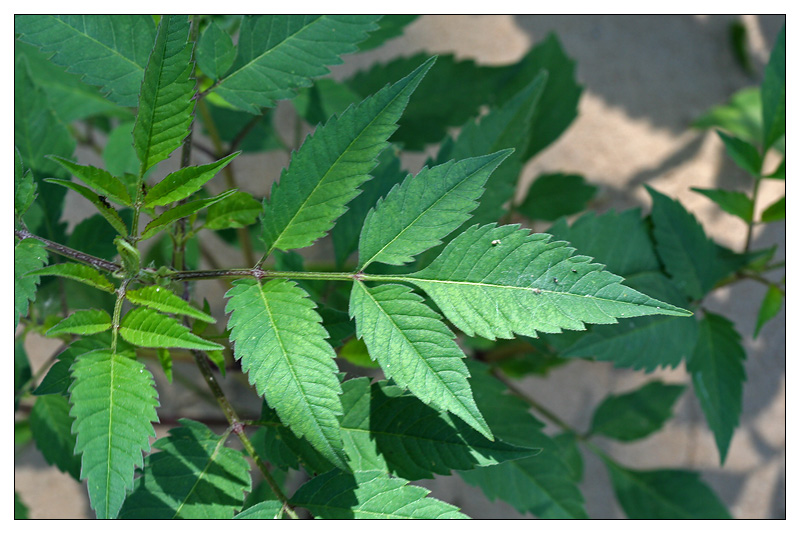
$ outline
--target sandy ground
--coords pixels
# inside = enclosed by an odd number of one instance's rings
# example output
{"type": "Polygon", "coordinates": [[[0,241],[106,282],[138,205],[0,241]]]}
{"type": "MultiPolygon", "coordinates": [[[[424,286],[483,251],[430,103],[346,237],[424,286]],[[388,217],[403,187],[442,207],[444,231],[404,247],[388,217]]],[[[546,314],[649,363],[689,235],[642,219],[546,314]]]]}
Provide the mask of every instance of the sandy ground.
{"type": "MultiPolygon", "coordinates": [[[[451,53],[486,64],[513,63],[551,31],[557,34],[569,55],[577,61],[578,79],[585,87],[580,106],[580,115],[567,132],[525,169],[525,182],[543,172],[566,171],[580,173],[602,189],[593,210],[650,208],[644,182],[681,201],[699,219],[708,234],[726,246],[741,249],[746,229],[739,220],[719,211],[708,199],[690,191],[690,187],[719,187],[746,190],[750,179],[727,160],[717,136],[688,129],[691,121],[712,106],[726,101],[736,90],[759,82],[745,75],[735,63],[728,44],[727,27],[734,17],[659,16],[655,17],[586,16],[427,16],[420,18],[386,48],[349,58],[333,72],[338,77],[371,63],[426,50],[432,53],[451,53]]],[[[719,466],[715,445],[696,399],[688,393],[676,405],[676,415],[662,432],[629,446],[601,440],[597,442],[626,465],[639,468],[675,467],[699,470],[737,518],[785,518],[785,398],[786,326],[784,309],[754,341],[751,336],[763,289],[754,283],[741,283],[714,294],[707,303],[710,309],[721,312],[734,321],[748,353],[742,417],[724,467],[719,466]]],[[[525,379],[524,388],[576,428],[587,428],[594,406],[610,392],[625,392],[655,377],[671,383],[690,383],[684,368],[660,371],[650,375],[614,369],[609,365],[579,361],[554,371],[547,379],[525,379]]],[[[30,447],[15,456],[15,487],[29,507],[33,518],[91,518],[82,486],[45,464],[38,452],[30,447]]],[[[437,497],[457,505],[473,518],[522,517],[508,505],[488,502],[480,491],[463,483],[457,476],[424,482],[437,497]]],[[[581,486],[591,518],[623,518],[613,496],[604,467],[589,454],[585,454],[585,480],[581,486]]],[[[754,64],[760,69],[785,18],[781,16],[745,16],[754,64]]],[[[757,230],[756,246],[779,245],[778,258],[785,258],[785,224],[773,224],[757,230]]],[[[784,182],[766,181],[759,204],[764,207],[785,193],[784,182]]],[[[264,165],[276,169],[286,161],[281,157],[268,156],[250,161],[249,166],[263,176],[264,165]]],[[[165,407],[186,406],[190,398],[163,392],[161,402],[165,407]]],[[[70,194],[69,204],[78,211],[83,205],[70,194]]],[[[45,346],[36,361],[41,361],[49,355],[45,346]]],[[[238,174],[248,174],[243,165],[238,174]]]]}

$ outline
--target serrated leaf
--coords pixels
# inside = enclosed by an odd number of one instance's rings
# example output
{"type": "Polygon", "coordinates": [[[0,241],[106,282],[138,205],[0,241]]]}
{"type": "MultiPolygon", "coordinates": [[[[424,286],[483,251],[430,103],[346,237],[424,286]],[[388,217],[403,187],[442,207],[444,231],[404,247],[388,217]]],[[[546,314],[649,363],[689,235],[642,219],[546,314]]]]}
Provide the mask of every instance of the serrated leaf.
{"type": "Polygon", "coordinates": [[[358,187],[369,178],[369,174],[377,163],[376,158],[387,145],[386,141],[396,128],[396,123],[403,111],[411,94],[436,59],[431,58],[402,80],[383,89],[354,107],[350,108],[339,117],[333,117],[305,141],[281,176],[280,182],[273,185],[269,201],[265,201],[262,216],[262,237],[268,253],[275,249],[286,250],[306,247],[328,232],[336,219],[344,213],[346,204],[359,193],[358,187]]]}
{"type": "Polygon", "coordinates": [[[261,502],[250,507],[235,515],[232,519],[278,519],[282,517],[283,504],[277,500],[270,500],[261,502]]]}
{"type": "Polygon", "coordinates": [[[69,415],[70,406],[65,396],[59,395],[45,395],[37,398],[31,411],[29,420],[34,441],[49,465],[54,465],[61,471],[67,473],[77,480],[80,480],[81,456],[74,454],[76,439],[70,430],[75,419],[69,415]]]}
{"type": "Polygon", "coordinates": [[[127,235],[129,230],[117,211],[108,204],[104,197],[99,195],[90,189],[79,184],[66,180],[50,178],[45,180],[45,182],[52,183],[68,188],[76,192],[91,202],[98,209],[99,213],[116,231],[119,235],[127,235]]]}
{"type": "Polygon", "coordinates": [[[574,250],[561,241],[552,241],[549,234],[532,234],[516,225],[498,226],[492,224],[481,227],[473,226],[450,243],[438,258],[424,269],[405,278],[425,291],[454,325],[469,336],[478,335],[489,339],[513,337],[514,333],[536,337],[538,332],[559,333],[562,329],[583,330],[586,324],[615,324],[617,319],[659,314],[681,316],[691,315],[687,311],[651,298],[621,284],[622,278],[602,269],[603,265],[591,263],[588,256],[573,256],[574,250]]]}
{"type": "Polygon", "coordinates": [[[336,376],[335,353],[327,342],[328,334],[321,325],[321,319],[314,309],[315,305],[306,292],[288,280],[275,279],[263,284],[253,280],[237,280],[227,294],[226,313],[231,313],[228,325],[234,345],[234,356],[242,362],[242,369],[249,374],[249,379],[256,389],[277,412],[281,420],[298,436],[307,438],[314,447],[335,465],[344,467],[344,463],[338,417],[342,412],[340,399],[341,387],[336,376]]]}
{"type": "Polygon", "coordinates": [[[705,196],[714,202],[724,211],[738,217],[747,223],[752,222],[754,205],[753,200],[746,194],[741,192],[718,189],[705,189],[692,187],[692,190],[705,196]]]}
{"type": "Polygon", "coordinates": [[[426,496],[431,491],[419,487],[407,485],[408,481],[397,478],[391,478],[386,474],[379,471],[362,471],[350,473],[335,470],[316,477],[299,488],[290,501],[294,506],[306,507],[316,518],[325,519],[448,519],[467,518],[456,507],[426,496]]]}
{"type": "Polygon", "coordinates": [[[249,226],[255,222],[262,209],[261,203],[255,200],[251,194],[245,192],[237,191],[237,192],[221,201],[209,207],[204,225],[204,228],[215,230],[231,228],[241,228],[249,226]]]}
{"type": "Polygon", "coordinates": [[[15,217],[21,217],[28,209],[33,202],[36,196],[36,187],[31,170],[23,168],[23,162],[19,151],[15,145],[14,158],[15,167],[14,176],[14,209],[15,217]]]}
{"type": "Polygon", "coordinates": [[[672,415],[672,407],[686,388],[682,385],[668,385],[658,381],[653,381],[632,392],[624,394],[607,396],[595,410],[592,420],[590,433],[599,434],[625,442],[640,439],[660,429],[672,415]]]}
{"type": "Polygon", "coordinates": [[[143,207],[148,208],[162,206],[185,199],[200,189],[241,152],[237,152],[210,164],[183,168],[168,175],[148,191],[145,197],[143,207]]]}
{"type": "Polygon", "coordinates": [[[738,166],[746,171],[752,176],[757,178],[761,176],[762,157],[757,148],[753,145],[743,140],[718,131],[718,135],[722,140],[725,146],[727,154],[738,166]]]}
{"type": "Polygon", "coordinates": [[[454,341],[454,335],[442,322],[439,315],[433,311],[415,294],[408,287],[395,284],[385,284],[370,288],[357,280],[353,286],[350,303],[350,316],[356,319],[356,334],[364,340],[372,357],[379,362],[387,378],[393,379],[398,386],[408,389],[423,402],[432,404],[456,415],[489,439],[493,439],[492,433],[475,405],[468,380],[469,374],[462,359],[465,355],[454,341]]]}
{"type": "Polygon", "coordinates": [[[96,336],[88,338],[80,338],[72,343],[64,350],[58,354],[58,361],[51,367],[34,392],[34,395],[44,395],[59,394],[66,397],[72,381],[70,374],[70,368],[74,362],[77,356],[92,351],[109,347],[110,342],[101,338],[104,336],[96,336]]]}
{"type": "Polygon", "coordinates": [[[155,164],[169,157],[172,152],[179,147],[188,133],[193,118],[195,82],[190,76],[192,72],[192,44],[188,43],[189,21],[186,15],[166,15],[161,18],[153,47],[144,72],[139,97],[139,105],[133,132],[134,147],[141,164],[139,174],[140,178],[155,164]]]}
{"type": "Polygon", "coordinates": [[[35,239],[25,239],[16,243],[14,249],[14,327],[17,327],[20,317],[25,317],[28,313],[29,303],[36,299],[36,290],[40,280],[39,275],[27,275],[32,271],[38,270],[47,260],[47,253],[42,242],[35,239]]]}
{"type": "Polygon", "coordinates": [[[151,221],[145,228],[141,235],[141,239],[149,239],[167,227],[174,222],[182,218],[187,217],[201,210],[225,199],[234,194],[237,190],[228,190],[214,197],[195,200],[180,204],[163,212],[163,213],[151,221]]]}
{"type": "Polygon", "coordinates": [[[491,155],[450,162],[429,169],[425,167],[415,176],[410,174],[399,186],[395,186],[367,215],[359,242],[359,271],[363,271],[372,262],[400,265],[413,261],[414,257],[424,251],[441,243],[443,239],[469,219],[471,211],[475,209],[484,190],[483,186],[493,171],[511,154],[512,150],[506,150],[491,155]]]}
{"type": "Polygon", "coordinates": [[[196,53],[197,64],[204,74],[213,80],[216,80],[226,73],[232,65],[236,55],[236,50],[230,35],[219,27],[215,20],[211,22],[200,37],[196,53]]]}
{"type": "Polygon", "coordinates": [[[222,349],[221,345],[208,341],[193,334],[175,319],[147,308],[138,308],[127,312],[120,325],[119,332],[123,339],[137,346],[156,348],[183,348],[207,351],[222,349]]]}
{"type": "Polygon", "coordinates": [[[207,323],[215,323],[216,321],[213,317],[195,308],[166,288],[158,286],[148,286],[139,289],[127,291],[125,295],[127,299],[136,304],[149,307],[162,312],[189,316],[207,323]]]}
{"type": "Polygon", "coordinates": [[[79,164],[57,156],[53,156],[49,158],[56,162],[74,176],[82,181],[99,194],[106,196],[108,199],[128,207],[132,206],[132,201],[124,184],[117,178],[105,170],[91,166],[79,164]]]}
{"type": "Polygon", "coordinates": [[[354,471],[379,469],[398,477],[413,480],[451,474],[451,470],[466,470],[538,454],[539,450],[517,446],[500,441],[490,441],[458,419],[437,411],[401,389],[384,381],[371,385],[366,377],[344,382],[342,399],[344,410],[342,425],[344,444],[354,471]]]}
{"type": "Polygon", "coordinates": [[[785,135],[786,125],[786,75],[785,24],[775,41],[764,75],[764,79],[761,86],[762,102],[762,120],[764,125],[763,134],[763,145],[765,151],[773,145],[781,136],[785,135]]]}
{"type": "Polygon", "coordinates": [[[779,199],[765,209],[761,215],[761,221],[766,223],[779,221],[787,219],[786,218],[785,196],[779,199]]]}
{"type": "Polygon", "coordinates": [[[784,296],[783,292],[776,285],[770,284],[760,306],[757,318],[755,331],[753,337],[757,337],[762,327],[770,320],[776,316],[782,307],[784,296]]]}
{"type": "Polygon", "coordinates": [[[571,215],[585,209],[588,203],[596,195],[597,187],[586,182],[582,175],[572,174],[555,173],[541,175],[532,183],[522,204],[516,209],[531,220],[539,220],[554,221],[560,217],[571,215]]]}
{"type": "Polygon", "coordinates": [[[62,263],[51,265],[41,269],[29,273],[40,276],[58,276],[73,280],[96,288],[106,292],[113,293],[115,289],[114,285],[97,270],[87,265],[75,263],[62,263]]]}
{"type": "Polygon", "coordinates": [[[153,447],[161,450],[147,457],[142,474],[135,482],[134,490],[125,501],[119,515],[120,519],[230,519],[241,505],[245,493],[251,490],[250,466],[241,452],[224,446],[230,432],[218,435],[201,423],[181,418],[180,426],[170,430],[168,436],[153,443],[153,447]]]}
{"type": "Polygon", "coordinates": [[[88,310],[77,310],[48,330],[46,334],[49,337],[65,334],[69,334],[90,335],[105,331],[111,328],[111,318],[106,311],[97,309],[90,309],[88,310]]]}
{"type": "Polygon", "coordinates": [[[67,71],[81,75],[86,83],[100,86],[109,99],[121,105],[135,106],[145,65],[155,36],[155,30],[151,17],[144,15],[17,15],[15,19],[15,33],[20,34],[20,39],[36,46],[46,53],[54,52],[50,59],[54,63],[67,67],[67,71]]]}
{"type": "Polygon", "coordinates": [[[743,365],[747,355],[740,342],[740,337],[731,322],[722,316],[706,312],[705,316],[700,322],[700,334],[695,350],[687,362],[687,369],[692,376],[695,394],[699,400],[709,426],[714,435],[720,457],[720,465],[724,464],[735,427],[738,426],[742,403],[742,388],[747,376],[743,365]]]}
{"type": "Polygon", "coordinates": [[[149,438],[156,436],[152,424],[158,420],[155,409],[158,403],[152,376],[142,363],[107,350],[98,350],[78,356],[71,369],[74,381],[70,389],[71,416],[75,418],[72,430],[77,435],[75,452],[82,454],[81,480],[87,479],[90,503],[98,518],[116,518],[128,490],[132,489],[135,467],[142,465],[142,451],[149,451],[149,438]]]}
{"type": "Polygon", "coordinates": [[[214,92],[235,107],[255,114],[263,107],[272,107],[276,100],[291,98],[297,88],[310,85],[311,79],[329,73],[327,65],[342,63],[339,56],[356,51],[356,44],[364,40],[368,32],[376,28],[378,17],[369,15],[265,15],[245,17],[241,28],[238,43],[238,54],[231,72],[214,86],[214,92]]]}
{"type": "Polygon", "coordinates": [[[701,481],[698,473],[679,470],[657,470],[647,471],[628,469],[617,464],[604,455],[602,457],[609,472],[616,497],[629,519],[731,519],[730,515],[723,504],[710,488],[701,481]]]}

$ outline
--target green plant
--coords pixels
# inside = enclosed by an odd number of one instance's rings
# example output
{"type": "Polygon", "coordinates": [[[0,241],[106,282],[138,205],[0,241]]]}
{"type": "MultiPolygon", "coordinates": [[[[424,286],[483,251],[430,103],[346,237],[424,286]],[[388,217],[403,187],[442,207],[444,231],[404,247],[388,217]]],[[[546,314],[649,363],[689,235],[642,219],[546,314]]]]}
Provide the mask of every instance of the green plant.
{"type": "MultiPolygon", "coordinates": [[[[675,470],[638,471],[624,466],[590,441],[594,435],[632,442],[662,428],[684,387],[654,381],[629,394],[610,396],[596,408],[589,431],[573,429],[516,387],[514,379],[587,357],[646,372],[686,362],[723,461],[740,412],[744,351],[730,321],[701,307],[709,292],[743,277],[764,280],[775,249],[737,253],[712,242],[681,204],[650,188],[654,210],[644,219],[638,210],[583,215],[570,224],[565,217],[584,210],[596,191],[580,175],[550,174],[538,177],[521,203],[512,202],[523,165],[560,136],[575,117],[581,89],[556,37],[550,36],[514,65],[490,68],[449,56],[416,56],[373,67],[341,82],[322,77],[341,55],[374,47],[400,32],[414,17],[340,16],[160,16],[16,16],[15,126],[15,410],[28,417],[16,425],[22,440],[27,430],[47,461],[87,484],[92,509],[103,518],[460,517],[458,509],[408,482],[457,472],[488,495],[543,518],[586,518],[578,483],[582,477],[581,449],[597,454],[607,466],[617,498],[628,517],[728,517],[727,509],[694,472],[675,470]],[[185,382],[175,361],[192,360],[226,421],[219,435],[204,421],[181,419],[149,449],[159,400],[152,373],[185,382]],[[264,200],[238,189],[234,167],[241,152],[292,150],[290,162],[264,200]],[[43,376],[33,376],[21,343],[30,332],[59,338],[65,346],[43,376]],[[273,123],[277,100],[291,100],[299,123],[319,124],[312,135],[288,148],[273,123]],[[210,261],[211,233],[242,252],[237,268],[200,269],[200,255],[210,261]],[[69,232],[61,218],[66,188],[84,197],[98,209],[69,232]],[[256,408],[233,403],[218,377],[246,375],[256,408]],[[400,153],[419,150],[440,142],[436,157],[415,175],[401,171],[400,153]],[[330,234],[335,262],[309,267],[298,253],[330,234]],[[212,279],[226,285],[225,303],[198,301],[195,291],[212,279]],[[78,142],[102,154],[106,169],[72,162],[78,142]],[[546,235],[506,223],[519,216],[554,222],[546,235]],[[180,169],[166,174],[158,166],[179,150],[180,169]],[[215,195],[205,189],[222,172],[225,190],[215,195]],[[552,437],[530,409],[562,430],[552,437]],[[201,124],[214,146],[205,147],[193,130],[201,124]],[[212,163],[190,165],[196,150],[211,156],[212,163]],[[299,489],[289,493],[292,481],[306,477],[299,489]],[[227,328],[215,321],[225,311],[227,328]],[[233,433],[244,450],[228,442],[233,433]]],[[[733,160],[756,176],[752,197],[715,190],[702,193],[754,226],[753,208],[765,155],[785,134],[785,63],[781,33],[761,89],[761,136],[721,135],[733,160]]],[[[783,287],[770,283],[759,325],[768,320],[783,287]]],[[[770,207],[760,221],[775,220],[780,207],[770,207]]]]}

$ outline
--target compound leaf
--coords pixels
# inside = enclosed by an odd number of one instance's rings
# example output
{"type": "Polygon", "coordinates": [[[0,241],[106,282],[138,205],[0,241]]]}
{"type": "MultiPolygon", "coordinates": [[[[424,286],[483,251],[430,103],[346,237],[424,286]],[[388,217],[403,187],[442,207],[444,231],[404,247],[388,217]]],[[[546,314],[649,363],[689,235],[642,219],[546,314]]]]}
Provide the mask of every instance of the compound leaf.
{"type": "Polygon", "coordinates": [[[135,482],[134,490],[126,500],[118,516],[123,519],[229,519],[233,517],[235,510],[241,507],[245,492],[251,490],[250,467],[242,452],[224,446],[230,432],[218,435],[201,423],[181,418],[180,426],[170,430],[169,435],[153,443],[153,447],[161,450],[147,457],[142,475],[135,482]]]}
{"type": "Polygon", "coordinates": [[[359,193],[358,187],[369,178],[369,173],[377,164],[376,158],[387,145],[386,141],[392,133],[413,91],[436,59],[431,58],[402,80],[383,89],[354,107],[349,108],[339,117],[334,116],[305,141],[281,176],[280,182],[273,185],[269,201],[265,201],[262,216],[262,237],[268,253],[277,248],[284,251],[308,246],[321,237],[333,226],[335,220],[344,213],[346,204],[359,193]]]}
{"type": "Polygon", "coordinates": [[[223,349],[221,345],[206,340],[191,333],[188,328],[179,323],[176,319],[159,313],[149,308],[137,308],[127,312],[120,325],[119,332],[123,339],[137,346],[155,348],[182,348],[209,351],[223,349]]]}
{"type": "Polygon", "coordinates": [[[223,168],[242,152],[236,152],[224,158],[212,163],[204,165],[187,167],[171,173],[149,190],[145,196],[143,207],[148,208],[162,206],[185,199],[202,188],[203,185],[213,178],[223,168]]]}
{"type": "Polygon", "coordinates": [[[60,470],[71,475],[75,480],[80,480],[81,459],[79,455],[74,454],[76,439],[71,430],[74,418],[69,415],[69,404],[67,398],[61,395],[45,395],[37,398],[31,411],[29,420],[32,434],[37,447],[41,452],[48,464],[54,465],[60,470]]]}
{"type": "Polygon", "coordinates": [[[619,395],[608,395],[596,409],[593,416],[591,426],[591,433],[600,434],[622,441],[633,441],[644,437],[660,429],[671,416],[674,403],[678,399],[685,389],[684,385],[670,385],[657,381],[649,383],[633,392],[619,395]]]}
{"type": "Polygon", "coordinates": [[[40,280],[39,275],[28,275],[31,271],[35,271],[47,262],[47,253],[42,242],[35,239],[24,239],[15,243],[14,254],[14,327],[17,327],[20,317],[25,317],[28,313],[29,303],[36,299],[36,289],[40,280]]]}
{"type": "Polygon", "coordinates": [[[350,302],[350,316],[356,318],[356,335],[365,341],[371,356],[379,362],[387,378],[393,379],[398,386],[408,389],[423,402],[432,404],[441,409],[454,413],[487,438],[493,439],[492,433],[475,405],[468,380],[469,374],[463,360],[464,354],[455,342],[454,335],[441,320],[439,315],[432,310],[405,285],[385,284],[370,288],[357,280],[353,286],[350,302]]]}
{"type": "Polygon", "coordinates": [[[321,76],[330,72],[326,66],[341,63],[340,56],[357,50],[357,43],[365,40],[369,32],[376,29],[379,16],[369,15],[266,15],[246,17],[242,25],[238,42],[238,54],[231,72],[214,86],[215,93],[237,108],[256,114],[261,107],[272,107],[276,100],[292,98],[297,88],[311,85],[311,78],[321,76]]]}
{"type": "Polygon", "coordinates": [[[282,422],[291,428],[297,436],[304,437],[328,460],[341,467],[345,467],[338,417],[343,413],[340,400],[341,388],[336,374],[335,353],[327,341],[328,336],[308,294],[294,283],[287,280],[275,279],[263,284],[254,280],[237,280],[227,294],[226,313],[231,313],[228,325],[236,359],[241,360],[243,369],[258,392],[277,412],[282,422]]]}
{"type": "Polygon", "coordinates": [[[130,358],[102,349],[77,356],[71,370],[74,381],[70,389],[71,416],[76,419],[72,429],[76,436],[75,452],[82,454],[81,480],[87,479],[90,503],[98,518],[116,518],[128,490],[132,489],[135,467],[142,465],[142,451],[149,451],[149,438],[156,436],[152,424],[158,420],[155,409],[158,403],[152,376],[143,364],[130,358]]]}
{"type": "Polygon", "coordinates": [[[148,286],[143,288],[127,291],[125,295],[127,299],[136,304],[149,307],[162,312],[168,313],[185,315],[197,319],[206,323],[215,323],[216,321],[213,317],[195,308],[166,288],[158,286],[148,286]]]}
{"type": "Polygon", "coordinates": [[[290,501],[293,505],[307,508],[316,518],[327,519],[443,519],[468,518],[455,507],[427,496],[430,491],[423,488],[407,485],[408,481],[390,476],[380,471],[361,471],[350,473],[334,470],[314,478],[299,488],[290,501]]]}
{"type": "Polygon", "coordinates": [[[106,311],[98,309],[89,309],[87,310],[77,310],[48,330],[46,334],[49,337],[65,334],[69,334],[90,335],[105,331],[111,328],[111,318],[106,311]]]}

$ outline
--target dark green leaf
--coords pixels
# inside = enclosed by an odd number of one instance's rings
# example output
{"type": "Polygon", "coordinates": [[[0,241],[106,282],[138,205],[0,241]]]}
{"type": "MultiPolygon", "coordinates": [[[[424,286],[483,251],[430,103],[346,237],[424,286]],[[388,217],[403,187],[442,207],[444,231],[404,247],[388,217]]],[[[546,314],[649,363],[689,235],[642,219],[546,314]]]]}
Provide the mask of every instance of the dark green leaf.
{"type": "Polygon", "coordinates": [[[644,437],[660,429],[671,416],[672,408],[675,402],[684,391],[684,385],[668,385],[658,381],[649,383],[637,390],[626,394],[607,396],[596,409],[592,418],[591,433],[600,434],[622,441],[633,441],[644,437]]]}
{"type": "Polygon", "coordinates": [[[235,194],[236,190],[227,190],[219,195],[209,198],[204,198],[187,202],[183,204],[179,204],[165,211],[149,223],[142,232],[141,239],[149,239],[179,219],[192,215],[203,209],[223,200],[235,194]]]}
{"type": "Polygon", "coordinates": [[[14,175],[14,213],[17,218],[22,217],[33,202],[36,196],[36,187],[31,170],[23,168],[23,162],[19,151],[15,146],[14,159],[15,166],[14,175]]]}
{"type": "Polygon", "coordinates": [[[746,194],[741,192],[718,189],[702,189],[693,187],[692,190],[705,196],[717,204],[724,211],[740,218],[747,223],[752,222],[754,204],[751,198],[746,194]]]}
{"type": "MultiPolygon", "coordinates": [[[[108,220],[100,213],[96,213],[78,223],[70,234],[66,244],[70,247],[90,255],[113,261],[118,253],[113,240],[119,235],[118,230],[104,221],[108,220]]],[[[126,209],[118,212],[121,219],[131,221],[132,211],[126,209]]]]}
{"type": "Polygon", "coordinates": [[[15,412],[19,405],[19,401],[22,396],[22,390],[30,386],[29,382],[32,377],[31,367],[24,347],[25,335],[21,335],[14,341],[14,382],[15,412]]]}
{"type": "Polygon", "coordinates": [[[763,143],[765,151],[773,145],[781,136],[785,135],[786,125],[786,76],[785,25],[781,30],[773,47],[769,62],[765,70],[764,79],[761,86],[762,102],[762,118],[764,126],[763,143]]]}
{"type": "Polygon", "coordinates": [[[761,176],[762,157],[757,148],[753,145],[743,140],[718,131],[717,133],[724,143],[728,156],[740,167],[756,178],[761,176]]]}
{"type": "Polygon", "coordinates": [[[28,315],[29,302],[36,300],[36,290],[40,280],[39,275],[26,275],[40,268],[47,262],[47,253],[42,242],[35,239],[25,239],[15,243],[14,254],[14,324],[15,330],[20,318],[28,315]]]}
{"type": "Polygon", "coordinates": [[[196,52],[197,64],[204,74],[205,74],[215,81],[227,72],[232,65],[235,58],[236,52],[233,42],[229,34],[220,28],[216,21],[212,21],[204,31],[198,43],[196,52]]]}
{"type": "Polygon", "coordinates": [[[766,178],[770,178],[784,180],[786,179],[786,161],[785,156],[784,158],[776,169],[776,170],[764,177],[766,178]]]}
{"type": "Polygon", "coordinates": [[[373,49],[378,47],[387,41],[401,35],[405,27],[417,19],[420,15],[384,15],[378,22],[378,29],[370,33],[369,37],[364,41],[360,43],[358,48],[360,52],[373,49]]]}
{"type": "Polygon", "coordinates": [[[283,505],[279,500],[270,500],[268,501],[261,502],[239,513],[232,518],[236,519],[277,519],[281,518],[283,505]]]}
{"type": "MultiPolygon", "coordinates": [[[[139,169],[139,161],[132,143],[133,122],[124,122],[112,130],[108,137],[102,156],[107,170],[112,174],[116,176],[120,176],[137,173],[139,169]]],[[[129,196],[135,196],[136,191],[131,192],[129,188],[128,192],[129,196]]]]}
{"type": "Polygon", "coordinates": [[[14,520],[20,520],[29,519],[29,512],[27,507],[16,490],[14,493],[14,520]]]}
{"type": "Polygon", "coordinates": [[[362,100],[361,96],[344,84],[331,79],[325,78],[316,81],[311,87],[301,89],[296,98],[291,101],[298,114],[306,120],[311,125],[321,124],[327,122],[328,118],[335,114],[339,115],[350,105],[356,104],[362,100]]]}
{"type": "Polygon", "coordinates": [[[572,479],[578,484],[583,480],[584,464],[575,434],[568,432],[564,432],[553,437],[552,439],[558,446],[555,451],[560,457],[568,468],[572,479]]]}
{"type": "Polygon", "coordinates": [[[253,198],[251,194],[239,191],[232,195],[209,207],[204,225],[205,228],[216,230],[231,228],[240,228],[249,226],[255,222],[262,209],[262,204],[253,198]]]}
{"type": "Polygon", "coordinates": [[[759,309],[755,331],[753,337],[757,337],[762,327],[770,320],[776,316],[781,309],[783,304],[784,296],[783,292],[777,286],[770,284],[766,292],[759,309]]]}
{"type": "Polygon", "coordinates": [[[101,215],[116,231],[119,235],[128,235],[128,229],[118,212],[106,201],[104,196],[99,195],[90,189],[77,183],[66,180],[50,178],[45,180],[46,182],[56,184],[72,190],[76,192],[91,202],[97,208],[101,215]]]}
{"type": "Polygon", "coordinates": [[[785,195],[766,208],[761,215],[761,222],[765,222],[765,223],[778,221],[787,219],[786,218],[785,195]]]}
{"type": "Polygon", "coordinates": [[[597,190],[595,186],[588,184],[581,175],[556,173],[540,175],[532,184],[523,203],[518,208],[519,212],[532,220],[539,220],[554,221],[560,217],[574,214],[585,209],[589,201],[593,199],[597,190]]]}
{"type": "Polygon", "coordinates": [[[747,28],[741,21],[737,20],[730,23],[728,28],[731,47],[734,57],[741,68],[748,74],[752,74],[753,69],[748,50],[747,28]]]}
{"type": "Polygon", "coordinates": [[[143,207],[148,208],[167,205],[187,198],[199,190],[232,160],[242,152],[237,152],[215,162],[205,165],[186,167],[167,175],[164,179],[152,187],[145,196],[143,207]]]}
{"type": "Polygon", "coordinates": [[[102,339],[102,336],[95,336],[88,338],[81,338],[75,341],[58,355],[58,361],[50,368],[42,381],[34,392],[34,395],[44,395],[59,394],[64,396],[68,396],[68,391],[72,381],[69,370],[77,356],[89,352],[99,349],[106,348],[110,345],[110,340],[102,339]]]}
{"type": "Polygon", "coordinates": [[[65,396],[59,395],[45,395],[37,398],[30,415],[30,421],[31,429],[35,443],[49,465],[54,465],[61,471],[69,474],[76,480],[80,480],[81,460],[81,455],[74,454],[76,439],[71,430],[74,420],[69,413],[70,406],[65,396]]]}

